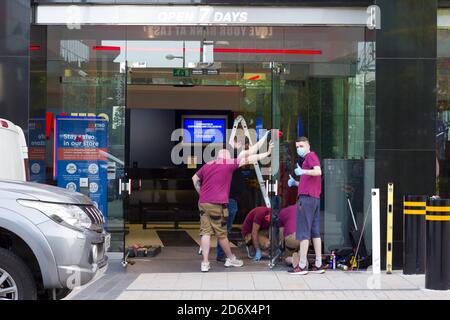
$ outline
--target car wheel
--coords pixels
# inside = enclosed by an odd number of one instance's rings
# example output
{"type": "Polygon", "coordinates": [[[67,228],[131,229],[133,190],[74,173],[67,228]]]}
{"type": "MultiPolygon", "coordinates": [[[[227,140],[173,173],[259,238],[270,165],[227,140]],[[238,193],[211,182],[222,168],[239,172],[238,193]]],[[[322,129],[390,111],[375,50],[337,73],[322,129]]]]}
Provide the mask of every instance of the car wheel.
{"type": "Polygon", "coordinates": [[[37,291],[34,279],[29,269],[23,260],[10,251],[2,248],[0,248],[0,300],[36,300],[37,296],[37,291]]]}

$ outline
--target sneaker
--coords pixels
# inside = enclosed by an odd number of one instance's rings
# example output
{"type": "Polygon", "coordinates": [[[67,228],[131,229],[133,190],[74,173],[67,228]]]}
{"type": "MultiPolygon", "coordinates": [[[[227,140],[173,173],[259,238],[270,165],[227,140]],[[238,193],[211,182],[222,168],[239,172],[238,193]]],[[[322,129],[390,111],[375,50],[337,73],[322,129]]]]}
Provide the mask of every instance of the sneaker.
{"type": "Polygon", "coordinates": [[[243,261],[238,259],[235,257],[232,258],[234,259],[227,258],[224,265],[226,267],[242,267],[243,265],[243,261]]]}
{"type": "Polygon", "coordinates": [[[217,256],[219,257],[216,257],[216,261],[219,262],[226,262],[226,258],[221,256],[222,257],[217,256]]]}
{"type": "Polygon", "coordinates": [[[304,275],[308,274],[308,271],[306,267],[304,268],[300,268],[302,267],[298,266],[294,268],[293,269],[288,271],[289,274],[298,275],[304,275]]]}
{"type": "Polygon", "coordinates": [[[311,268],[310,269],[310,270],[312,273],[321,274],[325,273],[325,270],[322,264],[320,267],[316,267],[316,266],[314,263],[311,268]]]}
{"type": "Polygon", "coordinates": [[[300,261],[300,257],[298,253],[299,252],[294,252],[292,256],[292,264],[293,268],[297,267],[298,266],[300,261]]]}
{"type": "Polygon", "coordinates": [[[210,263],[208,262],[202,262],[201,265],[201,272],[208,272],[210,269],[210,263]]]}

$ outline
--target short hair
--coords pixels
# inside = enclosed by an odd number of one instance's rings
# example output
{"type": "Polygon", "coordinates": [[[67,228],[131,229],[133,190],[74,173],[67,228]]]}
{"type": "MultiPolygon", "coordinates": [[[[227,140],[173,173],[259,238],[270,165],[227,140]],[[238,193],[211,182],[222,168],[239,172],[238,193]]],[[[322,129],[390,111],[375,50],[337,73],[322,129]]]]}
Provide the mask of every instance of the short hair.
{"type": "Polygon", "coordinates": [[[307,137],[303,136],[298,138],[298,142],[308,142],[309,144],[309,141],[307,137]]]}

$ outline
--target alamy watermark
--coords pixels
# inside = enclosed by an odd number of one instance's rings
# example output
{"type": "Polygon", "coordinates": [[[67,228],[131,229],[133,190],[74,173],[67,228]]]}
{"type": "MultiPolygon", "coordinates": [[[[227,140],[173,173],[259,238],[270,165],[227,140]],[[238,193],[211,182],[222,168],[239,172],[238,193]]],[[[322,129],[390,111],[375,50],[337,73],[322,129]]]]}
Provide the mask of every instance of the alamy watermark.
{"type": "MultiPolygon", "coordinates": [[[[257,142],[257,137],[264,137],[268,131],[263,129],[258,131],[258,136],[256,129],[248,129],[249,138],[245,136],[242,129],[236,130],[235,139],[231,139],[233,130],[227,129],[224,137],[222,131],[215,129],[207,129],[197,133],[194,128],[194,132],[180,128],[174,130],[171,135],[171,142],[179,142],[171,149],[171,160],[174,165],[185,165],[206,163],[216,159],[219,151],[225,148],[229,151],[231,158],[234,158],[244,151],[248,149],[257,142]],[[205,140],[211,142],[204,143],[205,140]]],[[[263,166],[271,165],[271,167],[262,167],[260,172],[264,175],[279,171],[277,163],[272,163],[272,155],[259,161],[259,164],[263,166]]],[[[256,152],[260,154],[268,151],[269,143],[268,138],[260,147],[256,152]]],[[[278,139],[274,140],[274,149],[278,148],[278,139]]]]}

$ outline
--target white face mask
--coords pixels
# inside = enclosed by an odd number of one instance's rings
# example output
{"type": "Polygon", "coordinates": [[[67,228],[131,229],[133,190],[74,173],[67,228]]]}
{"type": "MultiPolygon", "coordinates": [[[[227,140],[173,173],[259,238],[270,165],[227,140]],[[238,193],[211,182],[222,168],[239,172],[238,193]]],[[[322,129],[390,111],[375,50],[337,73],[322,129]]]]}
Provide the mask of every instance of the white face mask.
{"type": "Polygon", "coordinates": [[[297,150],[298,155],[303,158],[305,157],[306,153],[306,149],[303,147],[298,147],[297,150]]]}

